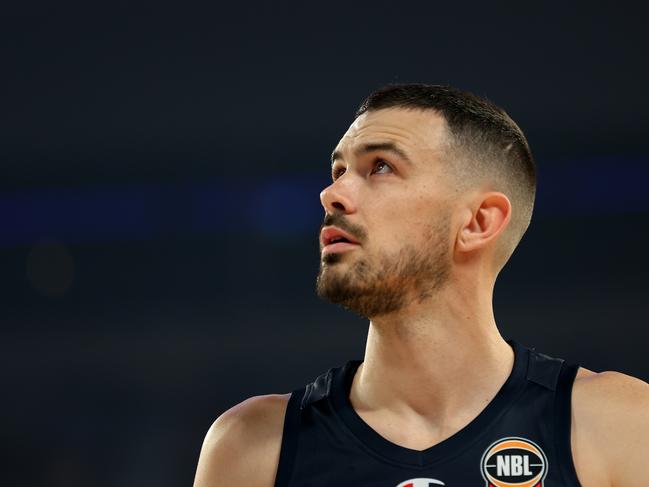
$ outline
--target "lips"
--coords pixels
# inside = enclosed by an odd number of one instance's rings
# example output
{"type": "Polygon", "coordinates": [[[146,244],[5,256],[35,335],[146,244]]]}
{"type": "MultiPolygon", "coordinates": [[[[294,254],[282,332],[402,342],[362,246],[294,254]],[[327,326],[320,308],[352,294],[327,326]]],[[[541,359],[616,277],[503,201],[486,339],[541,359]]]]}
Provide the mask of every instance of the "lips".
{"type": "Polygon", "coordinates": [[[348,233],[338,228],[333,226],[324,227],[321,232],[320,240],[323,247],[340,243],[352,244],[359,245],[359,242],[355,239],[348,233]]]}

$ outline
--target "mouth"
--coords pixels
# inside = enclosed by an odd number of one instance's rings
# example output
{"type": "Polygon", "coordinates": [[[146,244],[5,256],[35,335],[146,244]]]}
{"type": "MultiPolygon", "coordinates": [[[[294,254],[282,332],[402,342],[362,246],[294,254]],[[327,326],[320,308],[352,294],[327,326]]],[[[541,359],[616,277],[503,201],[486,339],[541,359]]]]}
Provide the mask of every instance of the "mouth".
{"type": "Polygon", "coordinates": [[[322,252],[321,252],[323,256],[327,254],[347,252],[356,249],[361,245],[354,243],[342,241],[338,241],[330,244],[323,247],[322,252]]]}
{"type": "Polygon", "coordinates": [[[322,255],[333,253],[337,253],[350,251],[356,248],[360,247],[360,243],[349,234],[341,229],[331,226],[322,228],[320,240],[322,248],[322,255]]]}

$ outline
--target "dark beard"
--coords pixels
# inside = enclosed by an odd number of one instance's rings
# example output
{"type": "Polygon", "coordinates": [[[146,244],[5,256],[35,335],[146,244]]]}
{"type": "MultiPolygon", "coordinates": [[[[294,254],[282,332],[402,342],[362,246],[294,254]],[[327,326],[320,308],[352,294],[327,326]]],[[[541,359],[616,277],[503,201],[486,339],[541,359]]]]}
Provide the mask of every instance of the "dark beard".
{"type": "MultiPolygon", "coordinates": [[[[316,283],[317,296],[339,305],[369,319],[397,311],[414,300],[421,302],[430,297],[448,280],[451,265],[446,238],[449,234],[448,219],[443,219],[436,228],[430,230],[426,240],[429,246],[419,249],[411,245],[403,247],[397,255],[381,255],[376,258],[359,258],[346,273],[336,268],[347,256],[343,254],[328,254],[322,261],[316,283]]],[[[356,252],[363,252],[362,248],[356,252]]]]}

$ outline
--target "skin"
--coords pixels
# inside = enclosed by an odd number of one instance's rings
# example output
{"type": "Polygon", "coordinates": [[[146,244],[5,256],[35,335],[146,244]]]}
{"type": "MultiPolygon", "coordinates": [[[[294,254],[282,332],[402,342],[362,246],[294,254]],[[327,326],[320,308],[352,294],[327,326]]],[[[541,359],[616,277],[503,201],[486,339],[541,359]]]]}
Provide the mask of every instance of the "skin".
{"type": "MultiPolygon", "coordinates": [[[[351,282],[351,286],[363,286],[358,274],[360,260],[375,271],[386,258],[395,260],[410,248],[424,249],[435,262],[436,285],[429,287],[413,278],[396,282],[392,291],[399,294],[396,306],[382,306],[382,294],[376,294],[375,302],[343,302],[349,309],[369,311],[370,323],[364,359],[354,378],[349,396],[353,406],[366,423],[388,440],[403,447],[421,450],[443,441],[471,422],[490,402],[510,374],[514,359],[512,350],[499,333],[491,306],[497,271],[493,259],[497,241],[511,220],[511,204],[506,196],[490,188],[488,181],[465,193],[458,193],[443,168],[445,121],[433,111],[386,109],[364,114],[353,123],[338,144],[333,168],[334,182],[320,193],[325,213],[346,230],[356,229],[361,245],[335,258],[322,258],[317,292],[327,299],[338,282],[351,282]],[[411,163],[391,151],[381,150],[363,151],[367,144],[388,143],[398,146],[411,163]]],[[[645,463],[649,456],[649,385],[638,379],[616,372],[596,373],[581,367],[574,382],[571,433],[573,458],[582,487],[647,487],[649,478],[645,463]]],[[[252,397],[221,414],[207,433],[200,456],[194,487],[212,487],[242,484],[263,487],[273,487],[281,445],[283,421],[289,393],[252,397]]]]}

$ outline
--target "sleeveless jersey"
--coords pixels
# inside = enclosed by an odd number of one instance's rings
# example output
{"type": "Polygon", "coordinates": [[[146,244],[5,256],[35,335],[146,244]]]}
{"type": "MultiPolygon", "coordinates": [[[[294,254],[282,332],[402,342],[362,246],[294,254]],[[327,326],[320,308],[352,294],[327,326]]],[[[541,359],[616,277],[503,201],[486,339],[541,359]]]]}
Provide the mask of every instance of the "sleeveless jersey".
{"type": "Polygon", "coordinates": [[[540,353],[513,340],[507,340],[515,355],[513,368],[508,378],[492,400],[474,420],[450,437],[422,451],[401,447],[378,434],[353,409],[349,397],[353,377],[361,361],[351,360],[341,367],[332,368],[307,385],[292,392],[286,411],[281,449],[275,487],[434,487],[580,487],[573,462],[570,442],[571,390],[579,366],[540,353]]]}

